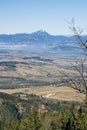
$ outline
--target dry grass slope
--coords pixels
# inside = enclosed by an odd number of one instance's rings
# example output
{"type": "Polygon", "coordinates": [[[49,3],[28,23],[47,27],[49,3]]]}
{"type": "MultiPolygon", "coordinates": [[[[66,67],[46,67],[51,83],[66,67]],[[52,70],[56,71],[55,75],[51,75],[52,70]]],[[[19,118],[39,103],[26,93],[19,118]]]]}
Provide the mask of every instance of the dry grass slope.
{"type": "Polygon", "coordinates": [[[79,93],[75,90],[71,88],[67,87],[56,87],[44,86],[42,87],[32,87],[26,88],[12,89],[0,89],[0,92],[11,94],[16,93],[20,93],[20,92],[28,94],[33,94],[45,97],[45,98],[49,98],[54,99],[65,101],[78,101],[82,102],[83,101],[85,97],[84,94],[79,93]]]}

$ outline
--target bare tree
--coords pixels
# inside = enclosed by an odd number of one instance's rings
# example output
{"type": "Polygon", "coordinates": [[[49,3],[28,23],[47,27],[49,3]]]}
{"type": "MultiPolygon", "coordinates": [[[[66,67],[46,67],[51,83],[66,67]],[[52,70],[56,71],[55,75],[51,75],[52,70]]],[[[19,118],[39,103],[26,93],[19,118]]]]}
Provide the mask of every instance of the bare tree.
{"type": "Polygon", "coordinates": [[[78,43],[78,45],[80,45],[82,49],[84,49],[87,53],[87,39],[83,39],[82,36],[82,34],[84,30],[80,28],[75,26],[74,18],[73,18],[71,23],[68,22],[69,27],[68,25],[69,28],[72,32],[76,38],[78,43]]]}
{"type": "Polygon", "coordinates": [[[87,39],[83,38],[82,35],[83,30],[75,26],[74,20],[73,18],[71,23],[68,22],[69,27],[72,32],[73,32],[75,39],[76,44],[78,44],[83,51],[84,49],[84,55],[82,55],[82,56],[79,60],[77,59],[74,63],[70,63],[72,64],[72,67],[75,73],[69,74],[68,74],[64,72],[64,74],[62,71],[62,78],[65,85],[66,83],[66,85],[75,89],[81,93],[84,93],[85,95],[85,101],[87,104],[87,61],[86,63],[87,57],[86,59],[87,55],[87,39]]]}

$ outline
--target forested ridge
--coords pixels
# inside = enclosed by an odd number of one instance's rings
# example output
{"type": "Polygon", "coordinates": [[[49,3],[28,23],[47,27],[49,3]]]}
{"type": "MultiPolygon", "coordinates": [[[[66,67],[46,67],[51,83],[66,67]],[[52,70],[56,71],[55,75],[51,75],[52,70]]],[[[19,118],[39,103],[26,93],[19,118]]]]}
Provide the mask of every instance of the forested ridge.
{"type": "Polygon", "coordinates": [[[61,101],[49,99],[46,99],[32,94],[30,95],[27,94],[26,97],[27,97],[26,99],[22,99],[20,98],[23,93],[17,93],[12,95],[1,93],[0,94],[0,129],[3,130],[86,130],[87,128],[87,105],[86,103],[72,102],[61,101]]]}

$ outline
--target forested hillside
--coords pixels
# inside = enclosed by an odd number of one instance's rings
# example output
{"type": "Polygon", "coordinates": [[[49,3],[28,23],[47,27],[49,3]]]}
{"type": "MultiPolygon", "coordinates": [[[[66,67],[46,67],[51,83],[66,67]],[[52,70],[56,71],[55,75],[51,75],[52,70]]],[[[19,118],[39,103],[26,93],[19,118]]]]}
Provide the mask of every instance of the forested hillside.
{"type": "Polygon", "coordinates": [[[21,99],[22,96],[25,96],[23,93],[16,93],[12,95],[1,93],[0,94],[0,129],[3,130],[86,130],[87,128],[87,120],[86,122],[87,114],[87,105],[83,103],[73,102],[57,101],[59,100],[46,99],[38,96],[32,95],[27,95],[26,94],[26,99],[21,99]]]}

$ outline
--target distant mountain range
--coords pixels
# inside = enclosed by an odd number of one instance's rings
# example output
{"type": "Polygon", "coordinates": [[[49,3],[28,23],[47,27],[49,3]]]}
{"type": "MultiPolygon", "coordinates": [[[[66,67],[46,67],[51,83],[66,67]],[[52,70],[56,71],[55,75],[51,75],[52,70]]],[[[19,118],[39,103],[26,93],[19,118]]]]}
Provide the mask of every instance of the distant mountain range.
{"type": "MultiPolygon", "coordinates": [[[[23,50],[24,48],[24,51],[37,52],[57,52],[61,50],[66,52],[69,51],[76,51],[74,52],[78,51],[79,48],[77,44],[76,45],[76,41],[79,42],[77,41],[75,36],[71,36],[55,35],[51,35],[44,31],[40,30],[39,31],[32,33],[28,34],[24,33],[14,34],[0,34],[0,49],[2,49],[2,52],[5,47],[7,49],[11,49],[10,50],[14,48],[15,50],[20,49],[18,50],[23,50]],[[4,47],[3,49],[2,47],[3,44],[6,44],[10,46],[7,47],[8,46],[4,46],[4,47]],[[11,46],[10,45],[18,45],[16,46],[11,46]],[[22,45],[27,45],[25,46],[20,46],[22,45]]],[[[87,36],[83,36],[83,38],[87,39],[87,36]]]]}
{"type": "Polygon", "coordinates": [[[39,31],[32,33],[28,34],[24,33],[14,34],[0,34],[0,43],[65,43],[70,42],[73,37],[74,36],[67,37],[69,36],[65,36],[59,35],[57,36],[48,34],[47,32],[40,30],[39,31]]]}

